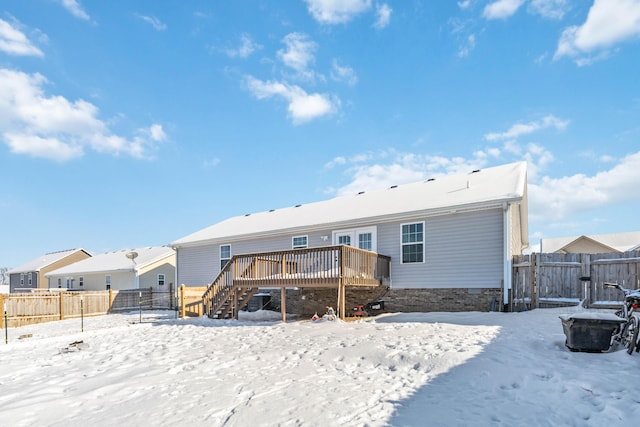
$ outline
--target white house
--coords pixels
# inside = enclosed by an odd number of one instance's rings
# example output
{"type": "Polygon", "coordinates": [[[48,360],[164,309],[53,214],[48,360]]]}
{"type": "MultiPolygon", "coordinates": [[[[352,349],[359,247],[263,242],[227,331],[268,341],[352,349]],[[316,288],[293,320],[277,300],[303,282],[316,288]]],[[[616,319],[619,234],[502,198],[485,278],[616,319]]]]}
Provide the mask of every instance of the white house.
{"type": "Polygon", "coordinates": [[[638,250],[640,249],[640,232],[627,232],[623,233],[599,234],[552,238],[546,238],[541,240],[541,251],[548,253],[587,253],[591,254],[617,252],[621,253],[638,250]]]}
{"type": "Polygon", "coordinates": [[[390,310],[486,310],[502,301],[506,304],[511,282],[511,259],[528,246],[526,162],[519,162],[501,166],[407,184],[335,198],[329,200],[233,217],[179,239],[170,244],[177,252],[177,282],[189,286],[203,286],[211,283],[234,255],[307,248],[319,248],[334,245],[348,245],[390,257],[390,289],[385,291],[384,297],[390,310]]]}
{"type": "Polygon", "coordinates": [[[11,293],[17,290],[34,289],[41,288],[46,289],[50,287],[49,283],[46,279],[46,274],[54,270],[93,256],[89,252],[81,248],[71,249],[47,253],[8,271],[11,293]]]}
{"type": "Polygon", "coordinates": [[[175,280],[175,252],[169,247],[163,246],[159,247],[148,247],[129,249],[103,253],[47,273],[46,275],[52,288],[65,288],[79,290],[102,290],[111,289],[116,290],[146,288],[151,288],[155,291],[169,291],[170,286],[175,280]]]}

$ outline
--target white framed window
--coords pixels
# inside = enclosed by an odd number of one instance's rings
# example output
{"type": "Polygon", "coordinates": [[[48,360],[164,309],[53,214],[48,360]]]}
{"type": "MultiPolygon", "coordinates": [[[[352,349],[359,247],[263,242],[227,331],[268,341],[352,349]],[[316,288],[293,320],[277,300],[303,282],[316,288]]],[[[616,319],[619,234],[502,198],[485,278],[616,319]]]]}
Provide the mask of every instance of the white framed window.
{"type": "Polygon", "coordinates": [[[230,261],[231,257],[231,245],[226,244],[228,245],[220,245],[220,269],[222,270],[229,261],[230,261]]]}
{"type": "Polygon", "coordinates": [[[23,286],[24,286],[25,279],[25,275],[23,272],[20,276],[20,285],[23,286]]]}
{"type": "Polygon", "coordinates": [[[62,284],[62,279],[60,278],[58,278],[57,281],[58,288],[61,288],[62,284]]]}
{"type": "Polygon", "coordinates": [[[66,286],[68,289],[72,289],[73,287],[73,283],[74,279],[70,277],[67,277],[66,280],[66,286]]]}
{"type": "Polygon", "coordinates": [[[417,222],[415,223],[401,224],[401,263],[424,263],[424,232],[425,222],[417,222]]]}
{"type": "Polygon", "coordinates": [[[302,236],[294,236],[292,239],[292,248],[294,249],[307,248],[308,246],[308,238],[307,234],[302,236]]]}
{"type": "Polygon", "coordinates": [[[79,283],[79,287],[83,287],[84,283],[84,277],[82,276],[80,276],[78,281],[79,283]]]}
{"type": "Polygon", "coordinates": [[[28,285],[31,286],[32,284],[32,274],[30,271],[28,274],[28,285]]]}
{"type": "Polygon", "coordinates": [[[157,282],[158,286],[164,286],[165,284],[165,275],[163,274],[158,274],[157,277],[157,282]]]}
{"type": "Polygon", "coordinates": [[[107,290],[110,290],[111,288],[111,276],[112,275],[109,274],[105,275],[105,285],[107,290]]]}

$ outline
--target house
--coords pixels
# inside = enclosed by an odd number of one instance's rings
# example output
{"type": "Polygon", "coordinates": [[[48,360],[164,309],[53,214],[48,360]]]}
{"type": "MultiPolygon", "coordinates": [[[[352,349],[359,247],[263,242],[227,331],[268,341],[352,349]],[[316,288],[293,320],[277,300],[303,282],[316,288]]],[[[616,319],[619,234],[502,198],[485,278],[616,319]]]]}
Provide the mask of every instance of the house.
{"type": "Polygon", "coordinates": [[[40,257],[8,271],[9,276],[10,292],[14,292],[20,289],[29,289],[42,288],[46,289],[51,286],[45,277],[48,272],[91,257],[91,253],[81,248],[48,253],[40,257]]]}
{"type": "MultiPolygon", "coordinates": [[[[384,300],[386,311],[483,310],[502,307],[501,301],[506,304],[511,283],[511,259],[528,246],[526,162],[519,162],[501,166],[349,195],[318,202],[232,217],[175,241],[170,245],[177,251],[177,282],[189,286],[206,286],[229,272],[228,263],[247,253],[245,264],[235,267],[236,274],[227,284],[251,283],[262,288],[281,287],[281,296],[293,301],[291,310],[307,313],[325,309],[325,301],[335,307],[336,282],[324,281],[330,289],[323,291],[300,278],[320,277],[320,270],[309,272],[315,264],[328,271],[327,263],[308,259],[294,260],[297,254],[325,249],[336,252],[331,256],[338,264],[338,251],[345,247],[385,257],[366,261],[368,266],[378,262],[375,273],[363,271],[364,261],[349,268],[359,273],[351,276],[349,284],[355,284],[361,275],[371,280],[356,283],[375,287],[343,293],[351,303],[384,300]],[[275,251],[283,251],[282,262],[271,255],[275,251]],[[379,267],[381,261],[389,263],[385,274],[379,267]]],[[[342,281],[347,275],[346,267],[338,273],[342,281]]],[[[217,292],[210,287],[211,298],[217,292]]],[[[340,260],[340,267],[348,265],[340,260]]]]}
{"type": "Polygon", "coordinates": [[[46,274],[52,288],[64,288],[78,290],[117,290],[147,288],[151,288],[155,291],[170,291],[175,281],[175,253],[171,248],[163,247],[148,247],[122,250],[104,253],[55,270],[46,274]]]}
{"type": "Polygon", "coordinates": [[[628,232],[622,233],[587,235],[541,239],[541,252],[550,253],[582,253],[591,254],[616,252],[621,253],[638,250],[640,249],[640,232],[628,232]]]}

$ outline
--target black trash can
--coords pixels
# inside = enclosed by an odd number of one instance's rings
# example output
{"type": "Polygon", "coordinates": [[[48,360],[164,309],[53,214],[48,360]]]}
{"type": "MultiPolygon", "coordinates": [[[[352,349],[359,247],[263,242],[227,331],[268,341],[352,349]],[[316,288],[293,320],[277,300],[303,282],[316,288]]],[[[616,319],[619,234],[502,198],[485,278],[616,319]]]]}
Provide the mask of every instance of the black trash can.
{"type": "Polygon", "coordinates": [[[612,336],[614,332],[625,320],[611,313],[593,313],[586,312],[582,313],[575,313],[570,315],[560,316],[566,338],[565,345],[572,351],[601,352],[609,349],[612,336]]]}

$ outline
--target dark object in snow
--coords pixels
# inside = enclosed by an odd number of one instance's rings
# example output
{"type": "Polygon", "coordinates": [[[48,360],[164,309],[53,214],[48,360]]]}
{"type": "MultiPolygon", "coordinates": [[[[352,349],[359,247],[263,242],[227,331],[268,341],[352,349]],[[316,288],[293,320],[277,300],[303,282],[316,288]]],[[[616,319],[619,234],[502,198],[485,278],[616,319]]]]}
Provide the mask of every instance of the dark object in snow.
{"type": "Polygon", "coordinates": [[[83,349],[87,349],[89,347],[88,344],[84,343],[83,340],[78,340],[80,341],[75,341],[71,343],[66,347],[61,348],[58,353],[67,353],[79,351],[83,349]]]}
{"type": "Polygon", "coordinates": [[[608,350],[610,346],[613,332],[619,328],[620,324],[625,322],[625,319],[620,318],[612,314],[577,313],[567,316],[561,316],[563,328],[566,338],[565,345],[572,351],[599,352],[608,350]]]}

